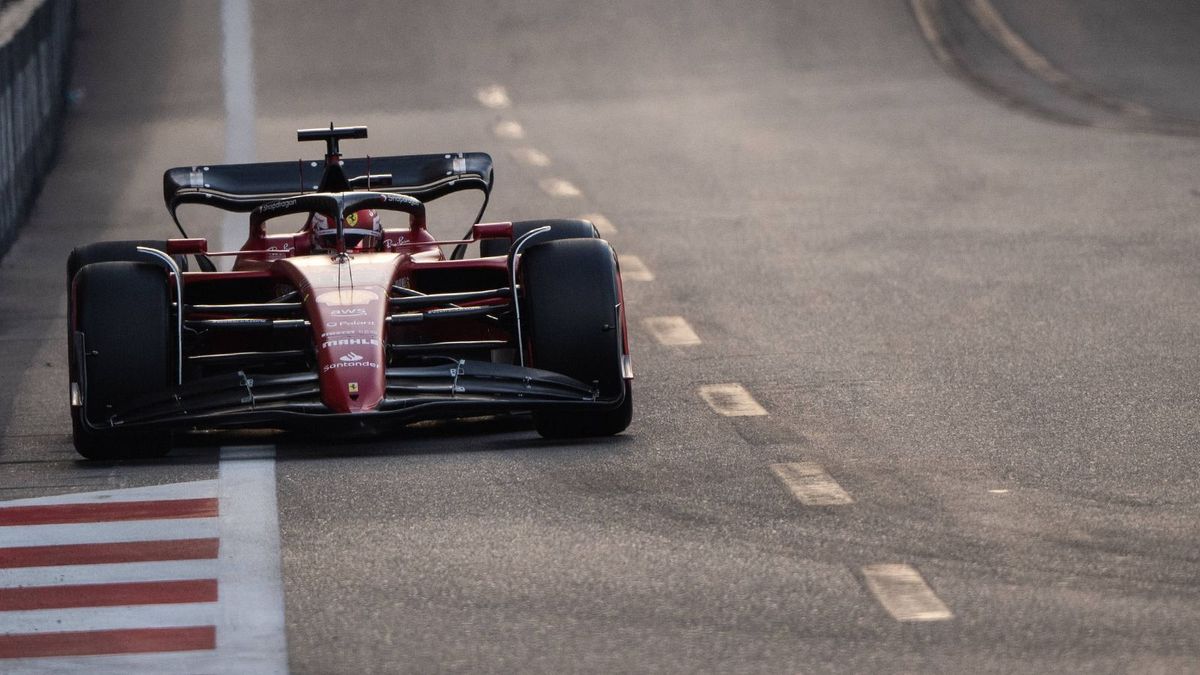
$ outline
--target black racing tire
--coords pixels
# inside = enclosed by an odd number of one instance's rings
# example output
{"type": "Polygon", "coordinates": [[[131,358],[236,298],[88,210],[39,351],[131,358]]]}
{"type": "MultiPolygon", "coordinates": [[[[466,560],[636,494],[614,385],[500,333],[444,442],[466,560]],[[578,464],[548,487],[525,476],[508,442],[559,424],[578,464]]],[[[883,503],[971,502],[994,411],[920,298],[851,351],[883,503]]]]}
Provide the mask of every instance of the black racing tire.
{"type": "MultiPolygon", "coordinates": [[[[69,287],[76,273],[85,265],[102,262],[150,262],[149,258],[136,250],[138,246],[152,248],[165,252],[168,244],[165,240],[118,240],[97,242],[74,248],[68,258],[67,267],[67,282],[69,287]]],[[[174,256],[182,271],[187,271],[187,261],[185,256],[174,256]]]]}
{"type": "Polygon", "coordinates": [[[72,358],[70,380],[80,385],[84,406],[72,406],[73,441],[78,452],[87,459],[109,460],[158,457],[170,450],[170,432],[137,432],[111,428],[94,428],[85,422],[84,415],[96,426],[110,417],[113,410],[132,398],[162,390],[171,385],[175,358],[174,326],[171,317],[171,296],[165,271],[161,266],[150,263],[119,261],[94,263],[82,266],[75,275],[70,305],[73,313],[67,349],[76,352],[76,332],[82,333],[86,367],[82,374],[72,358]]]}
{"type": "Polygon", "coordinates": [[[520,264],[523,277],[522,322],[526,332],[532,366],[570,376],[585,383],[598,382],[602,399],[625,395],[619,407],[604,411],[567,412],[551,410],[535,411],[533,416],[537,432],[545,438],[563,438],[613,435],[626,429],[632,420],[632,395],[630,383],[622,377],[623,338],[618,286],[618,272],[613,251],[606,241],[598,239],[565,239],[536,245],[524,252],[520,264]]]}
{"type": "Polygon", "coordinates": [[[487,257],[507,255],[511,244],[522,236],[535,229],[546,226],[551,226],[551,230],[538,236],[532,243],[543,243],[556,240],[579,238],[589,238],[598,239],[599,235],[595,227],[590,221],[579,219],[544,219],[542,220],[519,221],[512,224],[513,232],[512,240],[500,238],[496,239],[484,239],[480,241],[480,257],[487,257]]]}

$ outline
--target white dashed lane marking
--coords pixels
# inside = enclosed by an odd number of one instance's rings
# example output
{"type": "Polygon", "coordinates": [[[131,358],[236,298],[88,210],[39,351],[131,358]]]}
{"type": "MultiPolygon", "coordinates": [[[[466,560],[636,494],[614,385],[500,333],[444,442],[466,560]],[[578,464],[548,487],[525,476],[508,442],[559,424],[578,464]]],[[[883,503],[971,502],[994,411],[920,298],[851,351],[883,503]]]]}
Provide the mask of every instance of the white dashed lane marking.
{"type": "Polygon", "coordinates": [[[547,178],[539,181],[539,187],[547,194],[554,197],[565,198],[577,198],[582,196],[582,192],[573,184],[569,181],[559,178],[547,178]]]}
{"type": "Polygon", "coordinates": [[[653,281],[655,277],[639,257],[634,255],[624,254],[619,259],[622,279],[629,281],[653,281]]]}
{"type": "Polygon", "coordinates": [[[508,140],[520,140],[525,137],[525,133],[521,124],[514,120],[501,120],[494,125],[493,130],[494,135],[498,138],[508,140]]]}
{"type": "Polygon", "coordinates": [[[608,218],[602,214],[596,213],[581,215],[581,219],[590,221],[594,224],[601,237],[607,237],[617,234],[617,229],[608,218]]]}
{"type": "Polygon", "coordinates": [[[674,346],[681,346],[701,344],[701,340],[683,317],[679,316],[666,316],[664,317],[651,317],[643,320],[643,324],[660,344],[674,346]]]}
{"type": "Polygon", "coordinates": [[[853,499],[821,466],[811,462],[775,463],[770,468],[799,501],[807,506],[831,506],[853,504],[853,499]]]}
{"type": "Polygon", "coordinates": [[[699,390],[700,395],[715,412],[724,416],[764,416],[769,413],[759,404],[741,384],[729,383],[727,384],[713,384],[701,386],[699,390]]]}
{"type": "Polygon", "coordinates": [[[549,167],[551,163],[550,157],[535,148],[524,146],[510,150],[510,154],[516,161],[527,166],[536,167],[549,167]]]}
{"type": "Polygon", "coordinates": [[[512,102],[505,87],[501,85],[495,84],[478,89],[476,93],[477,100],[484,106],[491,109],[506,109],[512,106],[512,102]]]}
{"type": "Polygon", "coordinates": [[[906,564],[876,564],[865,566],[862,570],[867,586],[887,612],[898,621],[908,622],[941,621],[953,618],[953,614],[927,584],[916,569],[906,564]]]}

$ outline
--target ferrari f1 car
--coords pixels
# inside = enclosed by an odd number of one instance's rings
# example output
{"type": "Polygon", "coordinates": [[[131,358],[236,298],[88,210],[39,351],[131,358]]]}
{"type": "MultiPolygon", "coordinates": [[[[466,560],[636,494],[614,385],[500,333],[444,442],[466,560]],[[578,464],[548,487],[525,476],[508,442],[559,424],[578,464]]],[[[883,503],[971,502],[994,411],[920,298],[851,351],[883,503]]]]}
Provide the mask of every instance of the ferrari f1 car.
{"type": "Polygon", "coordinates": [[[298,140],[325,142],[325,160],[173,168],[164,173],[165,205],[183,237],[158,241],[108,241],[75,248],[68,259],[70,401],[75,448],[85,457],[107,459],[165,454],[177,432],[232,428],[359,428],[420,420],[512,412],[531,412],[535,428],[544,437],[602,436],[621,432],[630,424],[632,374],[618,257],[587,220],[557,220],[481,223],[493,182],[491,157],[480,152],[342,159],[338,141],[367,137],[365,126],[299,130],[298,140]],[[210,252],[207,240],[187,237],[177,212],[186,203],[249,214],[249,236],[239,251],[210,252]],[[427,229],[425,202],[464,190],[481,191],[484,204],[467,234],[461,240],[437,241],[427,229]],[[291,214],[305,222],[299,231],[271,234],[267,222],[291,214]],[[232,270],[218,271],[213,257],[233,256],[232,270]],[[480,257],[466,257],[467,245],[479,243],[480,257]],[[383,228],[384,215],[407,226],[383,228]]]}

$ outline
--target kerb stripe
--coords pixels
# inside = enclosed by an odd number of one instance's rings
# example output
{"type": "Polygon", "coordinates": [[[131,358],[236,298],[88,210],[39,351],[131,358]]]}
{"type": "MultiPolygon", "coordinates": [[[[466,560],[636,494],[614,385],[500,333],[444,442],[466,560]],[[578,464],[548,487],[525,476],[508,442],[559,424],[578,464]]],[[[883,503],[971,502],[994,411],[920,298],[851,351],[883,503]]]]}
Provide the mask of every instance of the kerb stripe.
{"type": "Polygon", "coordinates": [[[218,598],[217,582],[214,578],[197,580],[46,586],[0,589],[0,611],[34,610],[87,607],[126,606],[135,605],[216,602],[218,598]]]}
{"type": "Polygon", "coordinates": [[[17,658],[160,652],[203,650],[213,650],[216,646],[216,632],[214,626],[195,626],[197,627],[130,629],[97,631],[65,632],[13,635],[0,635],[0,658],[17,658]]]}
{"type": "Polygon", "coordinates": [[[219,552],[219,543],[217,538],[190,539],[91,544],[79,544],[0,548],[0,569],[51,566],[104,564],[182,560],[216,559],[219,552]]]}
{"type": "Polygon", "coordinates": [[[218,513],[218,500],[214,498],[103,503],[93,504],[72,504],[0,508],[0,526],[67,524],[95,522],[216,517],[218,513]]]}

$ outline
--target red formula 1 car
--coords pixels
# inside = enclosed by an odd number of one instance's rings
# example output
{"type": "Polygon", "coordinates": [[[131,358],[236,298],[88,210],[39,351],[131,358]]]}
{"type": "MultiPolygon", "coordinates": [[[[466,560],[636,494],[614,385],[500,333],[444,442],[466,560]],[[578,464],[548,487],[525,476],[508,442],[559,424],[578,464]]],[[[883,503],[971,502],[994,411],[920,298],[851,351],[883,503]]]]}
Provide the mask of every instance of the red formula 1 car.
{"type": "Polygon", "coordinates": [[[101,242],[74,249],[68,261],[70,394],[74,444],[85,458],[151,457],[168,451],[173,433],[217,428],[355,428],[393,422],[505,412],[532,412],[537,431],[546,438],[618,434],[630,424],[632,375],[617,255],[586,220],[546,220],[481,224],[482,212],[463,240],[437,241],[426,229],[424,202],[464,190],[481,191],[485,208],[492,183],[492,159],[483,152],[342,159],[339,140],[367,137],[366,127],[300,130],[299,141],[325,141],[325,160],[175,168],[164,174],[164,198],[183,239],[101,242]],[[211,253],[205,239],[187,238],[176,212],[182,204],[202,204],[249,215],[249,237],[239,252],[211,253]],[[290,214],[306,220],[298,233],[270,234],[265,223],[290,214]],[[217,271],[212,256],[235,255],[232,271],[217,271]],[[380,226],[388,212],[407,227],[392,230],[380,226]],[[464,258],[467,244],[480,242],[480,258],[464,258]]]}

